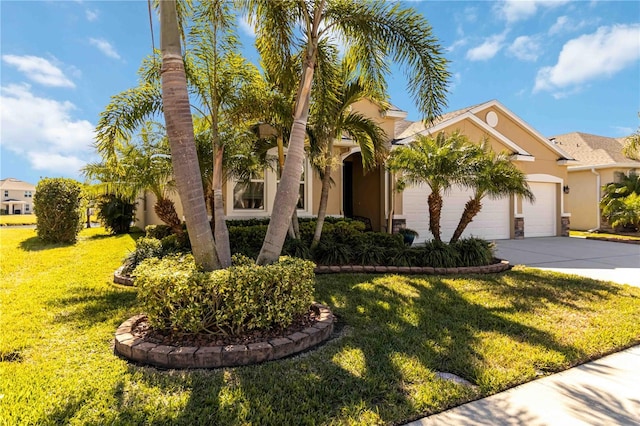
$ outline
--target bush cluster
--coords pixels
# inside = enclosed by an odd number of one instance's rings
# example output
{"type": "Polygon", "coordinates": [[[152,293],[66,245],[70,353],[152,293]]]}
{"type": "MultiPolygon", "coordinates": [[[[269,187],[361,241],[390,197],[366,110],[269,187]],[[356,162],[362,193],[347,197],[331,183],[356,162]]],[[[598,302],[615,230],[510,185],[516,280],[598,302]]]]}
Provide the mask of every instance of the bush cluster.
{"type": "Polygon", "coordinates": [[[82,228],[83,210],[82,188],[79,182],[66,178],[44,178],[38,182],[35,193],[33,197],[37,234],[39,238],[46,242],[59,243],[75,243],[78,234],[82,228]]]}
{"type": "Polygon", "coordinates": [[[290,325],[296,317],[306,313],[311,305],[314,291],[314,263],[305,260],[282,256],[277,264],[258,266],[251,260],[242,256],[234,255],[232,266],[226,269],[203,273],[197,269],[191,255],[172,255],[162,259],[150,258],[141,263],[135,271],[136,282],[139,287],[139,294],[151,325],[157,329],[186,334],[205,333],[220,335],[239,335],[255,329],[284,328],[290,325]]]}
{"type": "MultiPolygon", "coordinates": [[[[343,221],[335,220],[325,224],[320,243],[310,249],[315,225],[315,220],[301,221],[300,226],[301,239],[286,239],[283,249],[283,255],[311,260],[320,265],[375,265],[443,267],[479,266],[492,263],[494,256],[494,245],[488,241],[476,238],[462,239],[453,244],[431,241],[420,246],[410,247],[406,246],[402,235],[373,232],[364,232],[364,223],[357,221],[343,221]]],[[[149,257],[161,258],[169,254],[189,252],[188,239],[180,241],[171,232],[170,228],[159,225],[147,227],[146,238],[138,240],[136,250],[130,254],[125,262],[124,273],[129,275],[141,261],[149,257]],[[156,238],[156,244],[147,240],[156,238]]],[[[238,224],[239,221],[230,221],[229,232],[232,253],[237,253],[253,259],[258,257],[268,226],[259,218],[260,224],[254,225],[238,224]]],[[[253,219],[242,222],[252,223],[253,219]]]]}
{"type": "Polygon", "coordinates": [[[97,214],[98,219],[102,222],[107,230],[114,235],[129,233],[134,216],[135,206],[126,200],[113,194],[107,194],[99,197],[97,204],[98,213],[97,214]]]}

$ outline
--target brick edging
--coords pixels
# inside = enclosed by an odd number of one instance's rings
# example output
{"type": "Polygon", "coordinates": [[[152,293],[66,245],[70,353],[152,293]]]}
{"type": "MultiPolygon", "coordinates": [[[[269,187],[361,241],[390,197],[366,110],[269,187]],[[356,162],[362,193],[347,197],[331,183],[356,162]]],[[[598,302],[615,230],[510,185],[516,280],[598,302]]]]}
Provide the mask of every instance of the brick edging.
{"type": "MultiPolygon", "coordinates": [[[[471,274],[482,274],[497,273],[505,271],[512,267],[507,260],[500,260],[499,262],[487,265],[472,267],[439,268],[427,267],[410,267],[358,265],[318,265],[314,270],[315,274],[350,273],[390,273],[409,274],[432,275],[471,274]]],[[[114,272],[114,282],[122,285],[133,286],[133,278],[120,275],[122,266],[114,272]]]]}
{"type": "Polygon", "coordinates": [[[133,286],[134,284],[134,279],[131,277],[126,276],[121,274],[122,271],[124,267],[120,266],[114,273],[113,278],[113,282],[119,284],[129,286],[133,286]]]}
{"type": "Polygon", "coordinates": [[[248,365],[282,358],[302,351],[312,347],[329,338],[333,330],[334,317],[329,308],[315,302],[312,306],[319,315],[319,320],[312,326],[283,337],[273,338],[267,341],[247,344],[242,344],[194,347],[172,346],[153,343],[132,334],[133,328],[147,316],[137,315],[122,323],[115,333],[115,352],[127,359],[133,361],[165,368],[177,369],[200,368],[215,368],[248,365]]]}
{"type": "Polygon", "coordinates": [[[433,275],[470,274],[478,274],[499,273],[507,270],[511,267],[508,261],[504,260],[489,265],[470,267],[439,268],[429,267],[413,267],[354,265],[336,265],[332,266],[322,265],[315,267],[315,274],[347,273],[389,273],[410,274],[433,275]]]}

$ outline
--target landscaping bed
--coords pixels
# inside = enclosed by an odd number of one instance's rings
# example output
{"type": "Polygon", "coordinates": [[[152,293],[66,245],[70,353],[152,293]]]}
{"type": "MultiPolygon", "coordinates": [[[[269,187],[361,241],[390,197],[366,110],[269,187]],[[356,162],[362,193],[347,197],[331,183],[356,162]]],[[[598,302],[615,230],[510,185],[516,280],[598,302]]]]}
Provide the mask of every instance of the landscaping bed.
{"type": "Polygon", "coordinates": [[[202,423],[233,425],[332,424],[399,424],[473,400],[640,343],[640,288],[517,267],[501,274],[477,275],[332,274],[316,276],[314,299],[331,308],[341,330],[340,337],[304,354],[251,366],[180,371],[141,367],[113,355],[114,331],[126,320],[142,311],[137,288],[112,286],[112,274],[135,244],[131,235],[107,236],[102,229],[83,230],[76,245],[48,245],[40,243],[31,229],[0,229],[3,281],[0,286],[4,306],[0,322],[4,337],[0,341],[1,419],[9,424],[195,424],[202,423]],[[439,372],[453,373],[475,385],[468,386],[441,379],[439,372]]]}

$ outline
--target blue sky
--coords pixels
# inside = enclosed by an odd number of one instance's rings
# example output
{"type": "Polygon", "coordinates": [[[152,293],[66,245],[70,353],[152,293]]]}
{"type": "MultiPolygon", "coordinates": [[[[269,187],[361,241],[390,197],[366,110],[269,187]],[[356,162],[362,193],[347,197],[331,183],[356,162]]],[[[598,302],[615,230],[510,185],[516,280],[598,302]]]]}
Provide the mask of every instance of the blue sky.
{"type": "MultiPolygon", "coordinates": [[[[616,137],[629,135],[637,128],[640,108],[640,1],[474,1],[413,1],[407,3],[425,15],[433,27],[434,34],[445,48],[452,77],[447,110],[453,110],[495,98],[543,134],[549,136],[576,131],[616,137]]],[[[146,1],[12,1],[0,0],[1,23],[0,178],[14,177],[36,184],[40,176],[80,178],[79,169],[88,161],[97,160],[92,146],[94,126],[110,97],[137,84],[137,70],[143,58],[151,52],[151,33],[146,1]]],[[[392,103],[409,112],[409,119],[421,119],[406,91],[402,69],[397,68],[388,81],[392,103]]],[[[239,30],[248,56],[255,59],[251,32],[240,19],[239,30]]],[[[155,43],[159,47],[158,24],[154,17],[155,43]]]]}

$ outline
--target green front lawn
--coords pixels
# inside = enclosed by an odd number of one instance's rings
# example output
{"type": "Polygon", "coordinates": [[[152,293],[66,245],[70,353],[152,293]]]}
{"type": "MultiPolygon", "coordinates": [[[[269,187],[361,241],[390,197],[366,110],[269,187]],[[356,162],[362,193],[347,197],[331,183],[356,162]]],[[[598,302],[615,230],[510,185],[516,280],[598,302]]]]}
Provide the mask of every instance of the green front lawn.
{"type": "Polygon", "coordinates": [[[0,350],[0,419],[7,424],[317,424],[370,424],[403,422],[507,388],[640,342],[640,289],[527,269],[516,269],[500,275],[444,277],[360,275],[330,275],[317,277],[316,299],[329,305],[338,317],[339,336],[312,353],[257,366],[206,371],[166,371],[132,365],[113,355],[113,336],[118,324],[138,312],[135,289],[112,285],[112,274],[135,241],[129,236],[106,236],[103,229],[84,230],[76,246],[42,245],[32,229],[0,229],[1,276],[0,297],[2,304],[0,350]],[[435,371],[453,372],[478,385],[474,390],[436,379],[435,371]]]}
{"type": "Polygon", "coordinates": [[[622,234],[600,233],[581,231],[575,231],[571,230],[569,235],[572,237],[580,237],[599,238],[606,239],[610,238],[624,240],[633,240],[640,241],[640,236],[628,235],[622,234]]]}
{"type": "Polygon", "coordinates": [[[26,214],[24,215],[0,215],[0,226],[11,225],[36,225],[36,218],[35,214],[26,214]]]}

